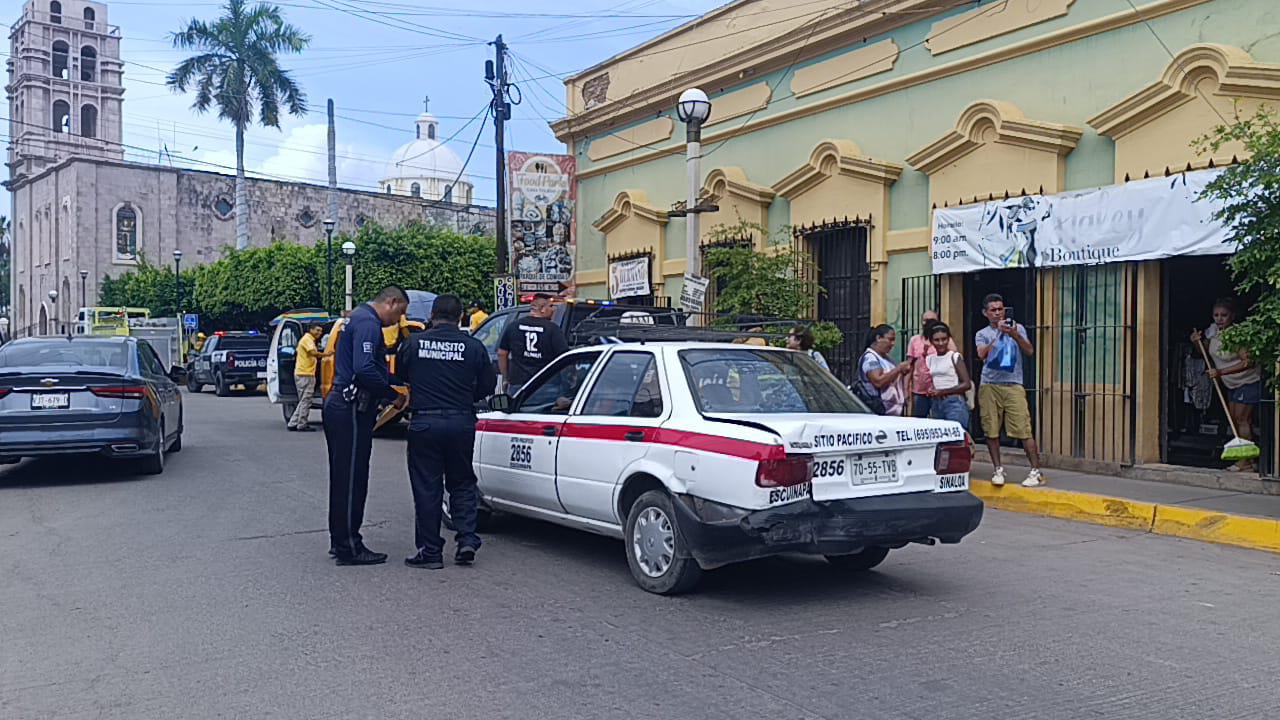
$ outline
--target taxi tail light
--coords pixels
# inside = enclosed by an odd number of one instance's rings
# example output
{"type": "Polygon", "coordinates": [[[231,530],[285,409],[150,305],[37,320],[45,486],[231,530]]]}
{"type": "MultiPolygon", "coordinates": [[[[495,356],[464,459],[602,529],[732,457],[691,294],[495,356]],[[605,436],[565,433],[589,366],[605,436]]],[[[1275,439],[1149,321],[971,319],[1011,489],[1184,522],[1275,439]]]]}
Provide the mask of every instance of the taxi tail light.
{"type": "Polygon", "coordinates": [[[0,388],[0,398],[4,398],[6,396],[11,393],[11,389],[7,388],[0,388]]]}
{"type": "Polygon", "coordinates": [[[93,394],[99,397],[121,399],[145,399],[149,393],[145,386],[107,386],[105,387],[94,387],[89,389],[93,394]]]}
{"type": "Polygon", "coordinates": [[[939,475],[955,475],[969,473],[974,453],[971,436],[966,432],[964,441],[957,441],[939,444],[935,452],[935,472],[939,475]]]}
{"type": "Polygon", "coordinates": [[[756,485],[763,488],[789,487],[802,484],[810,481],[812,477],[812,458],[807,456],[794,456],[781,459],[763,460],[758,463],[756,479],[756,485]]]}

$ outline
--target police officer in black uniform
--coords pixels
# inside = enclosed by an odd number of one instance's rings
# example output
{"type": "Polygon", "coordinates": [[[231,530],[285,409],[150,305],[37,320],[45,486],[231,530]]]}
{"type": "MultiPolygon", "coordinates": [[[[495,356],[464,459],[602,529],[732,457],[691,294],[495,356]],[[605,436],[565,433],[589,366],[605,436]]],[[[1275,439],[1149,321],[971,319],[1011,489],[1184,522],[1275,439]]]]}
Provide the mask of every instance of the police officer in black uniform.
{"type": "Polygon", "coordinates": [[[372,301],[353,310],[340,336],[336,350],[333,386],[323,406],[322,416],[329,457],[329,511],[330,553],[339,565],[370,565],[386,562],[387,554],[370,551],[364,544],[360,533],[367,494],[372,438],[380,401],[392,401],[401,408],[407,400],[391,386],[382,329],[397,324],[408,307],[408,296],[402,288],[389,285],[372,301]]]}
{"type": "Polygon", "coordinates": [[[412,568],[442,569],[444,542],[440,532],[444,488],[449,490],[450,512],[456,531],[455,564],[471,565],[481,544],[476,528],[479,495],[472,463],[476,429],[475,404],[492,393],[498,380],[484,344],[459,329],[463,308],[458,296],[445,294],[434,299],[430,329],[412,334],[397,356],[397,371],[410,387],[412,418],[408,435],[408,468],[416,515],[415,535],[417,554],[404,562],[412,568]]]}

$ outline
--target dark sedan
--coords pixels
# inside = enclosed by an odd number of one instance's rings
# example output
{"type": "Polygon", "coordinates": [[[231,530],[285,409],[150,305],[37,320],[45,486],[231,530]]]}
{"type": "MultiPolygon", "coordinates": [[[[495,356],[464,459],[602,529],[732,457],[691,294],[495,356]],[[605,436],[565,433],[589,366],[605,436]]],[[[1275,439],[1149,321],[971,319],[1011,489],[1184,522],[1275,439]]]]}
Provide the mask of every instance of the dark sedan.
{"type": "Polygon", "coordinates": [[[185,382],[185,370],[177,366],[167,371],[158,355],[147,341],[129,337],[76,337],[24,338],[0,347],[0,462],[11,463],[25,457],[71,454],[99,454],[107,457],[137,460],[143,473],[158,474],[163,471],[166,453],[181,450],[183,425],[182,399],[177,383],[185,382]]]}

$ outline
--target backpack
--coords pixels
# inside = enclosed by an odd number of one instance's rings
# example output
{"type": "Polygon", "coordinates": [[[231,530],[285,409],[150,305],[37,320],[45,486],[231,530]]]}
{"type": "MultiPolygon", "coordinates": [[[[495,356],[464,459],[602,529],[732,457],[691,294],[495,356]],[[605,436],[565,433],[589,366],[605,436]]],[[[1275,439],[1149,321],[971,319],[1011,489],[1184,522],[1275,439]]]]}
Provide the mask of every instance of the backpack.
{"type": "Polygon", "coordinates": [[[859,359],[855,383],[851,389],[857,398],[873,413],[879,415],[884,415],[888,412],[881,396],[871,383],[862,366],[867,352],[874,352],[867,349],[859,359]]]}

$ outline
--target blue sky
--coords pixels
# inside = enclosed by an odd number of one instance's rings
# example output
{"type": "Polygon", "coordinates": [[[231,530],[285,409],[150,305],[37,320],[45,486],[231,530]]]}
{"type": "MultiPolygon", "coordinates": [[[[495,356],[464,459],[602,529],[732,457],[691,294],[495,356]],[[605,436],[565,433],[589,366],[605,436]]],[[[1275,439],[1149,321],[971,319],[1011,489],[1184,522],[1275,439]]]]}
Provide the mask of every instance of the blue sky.
{"type": "MultiPolygon", "coordinates": [[[[724,0],[585,0],[547,5],[504,0],[465,3],[455,0],[285,0],[279,3],[287,18],[313,36],[310,50],[284,61],[307,91],[312,114],[283,121],[281,130],[252,127],[246,149],[248,169],[274,177],[326,182],[324,102],[332,96],[338,109],[339,182],[346,186],[374,189],[393,150],[413,138],[413,120],[429,94],[431,111],[441,119],[441,137],[456,136],[449,144],[464,159],[479,128],[479,120],[463,128],[488,102],[489,90],[483,79],[484,61],[493,55],[487,43],[501,31],[517,59],[513,76],[523,92],[524,102],[515,108],[507,139],[508,148],[543,151],[563,150],[544,122],[564,115],[564,90],[560,79],[546,75],[581,69],[633,46],[722,4],[724,0]]],[[[220,12],[215,1],[108,0],[110,22],[121,28],[126,73],[125,144],[146,150],[127,150],[129,159],[157,162],[165,146],[180,164],[185,158],[194,167],[235,166],[232,129],[214,117],[193,114],[189,97],[175,95],[163,86],[164,74],[183,56],[167,40],[168,33],[184,25],[191,16],[213,20],[220,12]]],[[[492,204],[494,166],[493,129],[487,125],[467,171],[476,185],[477,202],[492,204]]]]}

